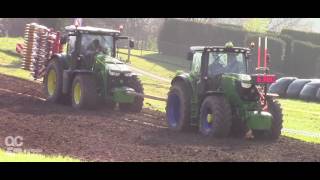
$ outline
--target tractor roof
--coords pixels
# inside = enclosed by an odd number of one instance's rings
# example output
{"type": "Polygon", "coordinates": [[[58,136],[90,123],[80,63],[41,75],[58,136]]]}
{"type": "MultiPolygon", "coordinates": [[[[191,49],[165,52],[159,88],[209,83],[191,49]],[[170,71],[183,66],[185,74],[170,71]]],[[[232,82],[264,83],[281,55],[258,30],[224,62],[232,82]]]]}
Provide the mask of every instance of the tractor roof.
{"type": "Polygon", "coordinates": [[[217,46],[191,46],[190,49],[192,51],[202,51],[207,50],[215,52],[215,51],[220,52],[241,52],[245,53],[246,52],[250,52],[250,49],[245,47],[233,47],[217,46]]]}
{"type": "Polygon", "coordinates": [[[116,30],[101,28],[94,27],[88,26],[75,27],[74,25],[70,25],[72,26],[67,26],[66,25],[65,30],[71,32],[79,31],[83,33],[92,33],[107,34],[111,34],[120,35],[120,31],[116,30]]]}

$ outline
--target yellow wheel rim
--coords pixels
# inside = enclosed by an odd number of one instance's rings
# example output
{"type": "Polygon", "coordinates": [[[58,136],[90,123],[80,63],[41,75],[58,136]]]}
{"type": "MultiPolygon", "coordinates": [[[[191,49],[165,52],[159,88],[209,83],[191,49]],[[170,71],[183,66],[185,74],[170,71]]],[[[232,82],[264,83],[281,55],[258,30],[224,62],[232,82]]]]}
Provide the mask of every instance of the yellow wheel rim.
{"type": "Polygon", "coordinates": [[[54,69],[52,69],[49,71],[47,83],[48,91],[49,96],[52,96],[56,90],[56,73],[54,69]]]}
{"type": "Polygon", "coordinates": [[[77,105],[78,104],[80,103],[81,95],[81,87],[79,82],[77,82],[74,87],[74,94],[73,92],[74,96],[73,94],[74,100],[74,101],[77,105]]]}
{"type": "Polygon", "coordinates": [[[208,114],[207,117],[207,121],[208,123],[212,123],[214,119],[213,116],[213,114],[208,114]]]}

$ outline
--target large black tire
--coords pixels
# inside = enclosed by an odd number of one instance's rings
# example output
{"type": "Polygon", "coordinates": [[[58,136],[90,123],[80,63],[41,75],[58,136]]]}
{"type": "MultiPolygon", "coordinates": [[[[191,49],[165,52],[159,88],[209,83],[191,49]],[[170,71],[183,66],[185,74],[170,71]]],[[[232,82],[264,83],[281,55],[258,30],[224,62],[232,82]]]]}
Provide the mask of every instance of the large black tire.
{"type": "Polygon", "coordinates": [[[227,137],[229,134],[231,129],[232,119],[232,113],[230,104],[227,101],[224,96],[209,96],[204,99],[204,100],[201,106],[200,111],[200,122],[199,129],[201,133],[202,134],[206,136],[219,137],[227,137]],[[208,119],[209,115],[212,115],[212,120],[210,123],[208,119]]]}
{"type": "Polygon", "coordinates": [[[320,101],[320,87],[317,92],[316,97],[317,101],[320,101]]]}
{"type": "Polygon", "coordinates": [[[97,87],[95,78],[94,77],[94,76],[87,74],[79,74],[75,76],[75,77],[72,84],[72,106],[77,109],[94,109],[97,105],[98,100],[98,96],[96,87],[97,87]],[[81,91],[81,95],[78,102],[76,101],[75,94],[75,88],[77,83],[79,83],[81,91]]]}
{"type": "Polygon", "coordinates": [[[279,79],[275,82],[276,83],[271,84],[268,90],[269,93],[274,93],[279,94],[280,97],[284,97],[286,96],[286,92],[288,88],[288,87],[293,81],[297,79],[296,77],[284,77],[279,79]]]}
{"type": "Polygon", "coordinates": [[[294,81],[288,86],[287,92],[287,96],[285,97],[292,98],[299,98],[299,95],[301,91],[305,85],[306,84],[312,81],[309,79],[298,79],[294,81]]]}
{"type": "Polygon", "coordinates": [[[168,93],[168,95],[166,107],[166,115],[167,123],[169,128],[175,131],[186,131],[191,129],[190,124],[190,108],[191,103],[190,99],[191,95],[189,92],[187,85],[183,82],[182,81],[178,81],[173,84],[170,89],[168,93]]]}
{"type": "MultiPolygon", "coordinates": [[[[142,108],[143,108],[143,104],[144,98],[139,96],[136,96],[133,103],[119,103],[119,108],[121,111],[128,112],[132,112],[136,113],[141,112],[142,108]]],[[[126,86],[127,86],[133,89],[138,93],[144,94],[144,90],[141,82],[138,78],[137,76],[133,76],[127,81],[126,86]]]]}
{"type": "Polygon", "coordinates": [[[235,117],[232,118],[232,123],[230,132],[230,136],[233,137],[237,138],[241,138],[245,137],[246,133],[250,130],[249,129],[245,121],[239,118],[235,117]]]}
{"type": "Polygon", "coordinates": [[[274,140],[278,139],[281,134],[283,120],[283,116],[281,107],[279,103],[275,100],[271,98],[268,98],[267,100],[269,112],[272,114],[272,125],[270,130],[252,130],[252,132],[255,138],[257,139],[274,140]]]}
{"type": "Polygon", "coordinates": [[[52,59],[48,66],[47,66],[43,81],[43,90],[44,94],[46,97],[47,101],[55,103],[64,103],[66,100],[66,95],[65,97],[62,93],[63,73],[63,67],[60,61],[59,60],[54,58],[55,59],[52,59]],[[55,89],[50,91],[49,88],[50,85],[48,84],[50,83],[48,79],[49,77],[49,73],[54,73],[55,77],[55,89]]]}

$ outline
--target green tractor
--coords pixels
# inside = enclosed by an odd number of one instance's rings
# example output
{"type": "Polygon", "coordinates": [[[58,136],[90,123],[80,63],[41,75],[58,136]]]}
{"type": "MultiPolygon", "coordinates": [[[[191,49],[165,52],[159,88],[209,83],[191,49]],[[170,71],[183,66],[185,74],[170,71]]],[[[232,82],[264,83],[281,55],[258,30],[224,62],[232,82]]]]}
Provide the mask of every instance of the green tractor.
{"type": "Polygon", "coordinates": [[[281,133],[282,125],[282,110],[279,103],[275,100],[276,94],[267,94],[267,86],[275,81],[276,76],[269,74],[267,66],[257,69],[262,72],[255,74],[248,75],[248,64],[252,48],[234,47],[232,43],[228,43],[224,46],[212,46],[208,47],[204,46],[191,47],[188,56],[188,60],[192,60],[191,69],[190,73],[179,73],[173,78],[168,96],[166,110],[167,122],[170,129],[177,131],[184,131],[192,129],[195,127],[205,136],[221,137],[244,137],[250,130],[255,138],[262,139],[278,139],[281,133]]]}
{"type": "MultiPolygon", "coordinates": [[[[128,66],[121,61],[117,59],[117,41],[123,39],[129,39],[128,37],[120,36],[120,31],[115,30],[91,27],[83,27],[67,26],[65,29],[68,35],[61,38],[61,44],[67,44],[67,53],[61,53],[53,54],[45,67],[44,77],[43,81],[44,87],[44,92],[48,101],[58,103],[72,103],[72,106],[77,109],[91,109],[102,103],[113,109],[118,104],[121,111],[140,112],[142,108],[144,99],[143,96],[138,96],[127,93],[132,92],[143,95],[143,87],[137,75],[130,70],[128,66]]],[[[129,46],[133,49],[134,41],[130,40],[129,46]]]]}

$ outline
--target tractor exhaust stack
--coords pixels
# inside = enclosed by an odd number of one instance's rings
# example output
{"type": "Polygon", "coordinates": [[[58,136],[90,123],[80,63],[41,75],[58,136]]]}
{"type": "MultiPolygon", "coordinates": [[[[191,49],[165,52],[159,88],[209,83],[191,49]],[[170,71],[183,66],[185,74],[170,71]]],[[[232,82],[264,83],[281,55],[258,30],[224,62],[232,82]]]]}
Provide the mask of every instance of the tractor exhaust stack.
{"type": "Polygon", "coordinates": [[[264,56],[264,67],[266,70],[267,66],[267,37],[265,37],[265,43],[264,56]]]}

